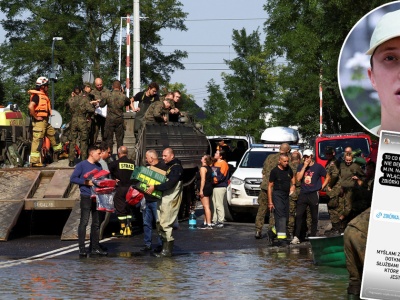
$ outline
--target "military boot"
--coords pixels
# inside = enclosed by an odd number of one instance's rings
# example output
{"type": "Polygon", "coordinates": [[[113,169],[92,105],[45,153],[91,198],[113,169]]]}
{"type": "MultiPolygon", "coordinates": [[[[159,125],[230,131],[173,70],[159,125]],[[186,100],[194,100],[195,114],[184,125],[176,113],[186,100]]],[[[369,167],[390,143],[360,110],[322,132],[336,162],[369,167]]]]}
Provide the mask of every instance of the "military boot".
{"type": "Polygon", "coordinates": [[[276,236],[276,231],[275,227],[270,228],[272,229],[268,229],[267,233],[266,237],[267,235],[267,245],[272,246],[273,243],[277,235],[276,236]]]}
{"type": "Polygon", "coordinates": [[[261,239],[262,238],[262,234],[261,230],[257,230],[255,234],[255,238],[257,239],[261,239]]]}
{"type": "Polygon", "coordinates": [[[337,236],[341,234],[340,229],[340,222],[336,223],[332,223],[332,227],[331,230],[325,231],[325,236],[330,237],[337,236]]]}
{"type": "Polygon", "coordinates": [[[164,241],[163,246],[163,248],[161,252],[159,253],[155,253],[153,254],[157,257],[171,257],[173,249],[174,241],[164,241]]]}

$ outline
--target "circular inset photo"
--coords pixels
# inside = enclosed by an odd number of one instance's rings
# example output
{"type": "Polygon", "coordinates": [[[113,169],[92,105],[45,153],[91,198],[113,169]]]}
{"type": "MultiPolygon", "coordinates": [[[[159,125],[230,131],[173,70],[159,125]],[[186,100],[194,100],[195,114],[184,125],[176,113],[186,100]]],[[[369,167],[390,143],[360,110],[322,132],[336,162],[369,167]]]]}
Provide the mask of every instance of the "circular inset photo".
{"type": "Polygon", "coordinates": [[[368,13],[355,24],[345,40],[340,53],[338,65],[338,81],[342,97],[348,109],[352,115],[365,129],[378,136],[381,130],[400,132],[400,0],[379,7],[368,13]]]}

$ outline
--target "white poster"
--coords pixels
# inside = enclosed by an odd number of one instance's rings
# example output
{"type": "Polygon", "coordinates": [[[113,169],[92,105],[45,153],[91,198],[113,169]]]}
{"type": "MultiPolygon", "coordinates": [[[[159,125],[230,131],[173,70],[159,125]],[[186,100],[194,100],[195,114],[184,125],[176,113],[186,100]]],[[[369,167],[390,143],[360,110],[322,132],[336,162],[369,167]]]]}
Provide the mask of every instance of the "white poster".
{"type": "Polygon", "coordinates": [[[400,299],[400,133],[385,131],[381,131],[374,184],[373,195],[368,233],[361,292],[362,299],[400,299]]]}

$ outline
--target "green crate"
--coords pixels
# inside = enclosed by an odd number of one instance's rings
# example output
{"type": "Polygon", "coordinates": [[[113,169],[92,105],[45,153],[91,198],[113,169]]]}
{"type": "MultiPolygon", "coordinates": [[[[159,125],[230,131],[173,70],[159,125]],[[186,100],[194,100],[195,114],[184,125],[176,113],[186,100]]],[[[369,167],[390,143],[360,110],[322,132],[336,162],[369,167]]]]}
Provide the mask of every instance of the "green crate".
{"type": "MultiPolygon", "coordinates": [[[[135,188],[143,192],[145,192],[147,188],[147,185],[158,185],[165,182],[167,177],[155,171],[143,166],[140,166],[135,168],[132,174],[131,179],[134,179],[139,181],[139,183],[135,185],[135,188]]],[[[162,197],[162,192],[160,191],[154,191],[151,195],[159,199],[163,198],[162,197]]]]}

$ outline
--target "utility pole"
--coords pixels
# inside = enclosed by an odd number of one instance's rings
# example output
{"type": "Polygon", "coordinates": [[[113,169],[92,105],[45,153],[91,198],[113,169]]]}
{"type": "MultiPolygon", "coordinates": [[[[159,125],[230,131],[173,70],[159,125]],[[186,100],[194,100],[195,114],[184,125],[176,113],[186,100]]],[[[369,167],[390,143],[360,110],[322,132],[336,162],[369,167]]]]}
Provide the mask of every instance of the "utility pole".
{"type": "Polygon", "coordinates": [[[54,84],[57,79],[55,74],[54,67],[54,46],[56,41],[59,41],[64,39],[61,37],[53,37],[52,48],[52,63],[50,77],[49,75],[51,82],[52,80],[52,89],[51,102],[51,106],[53,110],[55,105],[54,102],[54,84]]]}
{"type": "Polygon", "coordinates": [[[140,28],[139,5],[139,0],[133,0],[133,25],[134,29],[133,40],[133,91],[132,95],[136,95],[140,90],[140,34],[140,28]]]}

